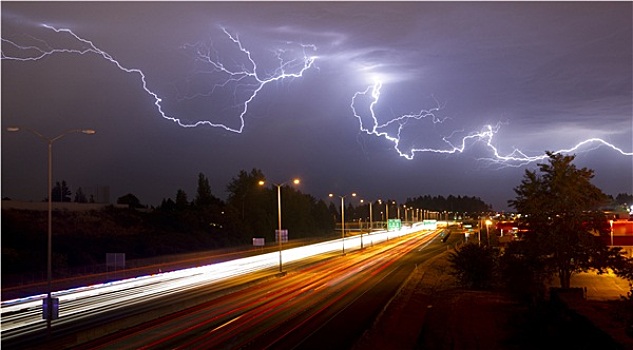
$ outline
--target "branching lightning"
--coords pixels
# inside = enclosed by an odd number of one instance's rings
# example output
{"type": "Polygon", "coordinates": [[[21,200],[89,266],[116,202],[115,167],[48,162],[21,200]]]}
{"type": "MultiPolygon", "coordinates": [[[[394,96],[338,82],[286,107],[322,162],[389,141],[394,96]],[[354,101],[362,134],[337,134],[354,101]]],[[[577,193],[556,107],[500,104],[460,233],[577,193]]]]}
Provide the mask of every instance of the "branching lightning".
{"type": "MultiPolygon", "coordinates": [[[[470,144],[481,143],[492,153],[490,157],[479,159],[503,166],[518,167],[547,158],[546,154],[530,156],[518,149],[504,155],[495,145],[494,138],[501,128],[501,123],[494,125],[485,125],[479,132],[472,132],[465,136],[457,144],[452,141],[457,131],[441,138],[446,147],[442,148],[420,147],[412,147],[406,151],[401,148],[402,133],[409,122],[418,121],[424,119],[430,119],[433,124],[443,123],[446,119],[439,118],[434,114],[439,111],[439,107],[428,110],[423,110],[416,114],[403,115],[381,123],[376,115],[375,108],[379,101],[382,81],[375,81],[372,85],[368,86],[366,90],[355,93],[351,100],[351,110],[359,122],[360,131],[370,135],[384,138],[393,144],[393,148],[400,156],[410,160],[414,158],[416,153],[429,153],[450,154],[463,153],[470,144]],[[359,102],[358,99],[368,100],[368,107],[363,107],[363,102],[359,102]],[[364,113],[358,112],[362,108],[366,108],[364,113]],[[394,132],[392,125],[396,125],[394,132]]],[[[596,149],[601,146],[605,146],[624,156],[633,156],[633,152],[627,152],[600,138],[589,138],[569,148],[552,151],[556,153],[570,153],[584,151],[596,149]]]]}
{"type": "Polygon", "coordinates": [[[80,44],[81,48],[54,48],[42,40],[34,39],[39,43],[35,45],[21,45],[11,40],[2,38],[3,46],[1,56],[1,60],[28,61],[38,61],[55,54],[97,55],[110,62],[122,71],[138,75],[146,93],[152,97],[157,110],[163,118],[173,121],[182,127],[191,128],[206,125],[216,128],[221,128],[234,133],[242,133],[245,126],[245,119],[249,106],[256,98],[259,92],[268,84],[282,80],[302,77],[305,72],[312,68],[317,57],[313,53],[317,50],[314,45],[297,44],[301,49],[302,54],[297,57],[287,57],[285,50],[279,49],[273,54],[278,63],[277,68],[271,73],[260,72],[251,52],[242,43],[237,35],[231,34],[227,29],[222,28],[223,32],[233,44],[248,64],[239,65],[239,68],[229,68],[218,59],[211,55],[212,50],[202,45],[193,45],[197,61],[201,62],[210,68],[209,72],[217,73],[213,77],[222,76],[222,80],[214,83],[214,87],[210,92],[187,97],[189,99],[200,97],[209,96],[218,88],[233,84],[238,88],[248,86],[247,93],[240,102],[239,113],[239,127],[232,127],[224,123],[214,122],[214,116],[208,116],[201,120],[193,123],[189,123],[180,118],[167,114],[164,110],[162,98],[148,87],[146,75],[141,69],[125,67],[111,55],[96,46],[92,41],[82,38],[69,29],[63,28],[58,28],[42,23],[43,27],[59,34],[69,35],[80,44]],[[7,47],[13,51],[19,52],[22,56],[6,54],[7,47]]]}
{"type": "MultiPolygon", "coordinates": [[[[202,75],[207,77],[209,90],[181,96],[182,101],[210,97],[219,89],[233,89],[233,97],[236,102],[236,115],[232,116],[234,123],[217,122],[220,117],[207,111],[205,116],[197,117],[198,121],[189,122],[182,118],[167,113],[161,96],[149,87],[146,75],[140,68],[127,68],[110,54],[99,48],[91,41],[81,37],[69,29],[42,24],[44,28],[76,42],[76,48],[52,46],[44,40],[33,38],[31,43],[22,45],[12,40],[2,38],[1,59],[25,62],[42,60],[50,56],[63,54],[76,55],[96,55],[115,65],[119,70],[138,76],[143,89],[153,100],[158,113],[164,118],[173,122],[182,127],[191,128],[205,125],[235,133],[242,133],[245,127],[245,117],[251,104],[266,85],[284,80],[303,77],[304,73],[314,67],[317,58],[315,45],[288,43],[288,49],[278,49],[271,54],[276,64],[272,70],[262,71],[252,53],[242,42],[239,36],[222,27],[223,33],[239,58],[231,62],[223,61],[212,45],[197,44],[183,46],[192,52],[196,63],[200,70],[194,73],[198,76],[202,75]]],[[[400,116],[381,122],[376,114],[376,107],[380,99],[382,84],[381,80],[377,80],[363,91],[357,92],[353,95],[350,105],[354,116],[358,119],[360,131],[366,134],[383,138],[392,144],[394,149],[400,156],[410,160],[418,153],[456,154],[465,152],[468,148],[476,143],[482,145],[489,150],[490,157],[479,159],[503,166],[519,166],[545,159],[545,154],[531,156],[516,148],[509,153],[500,152],[495,143],[495,137],[501,128],[501,124],[484,126],[478,131],[471,132],[463,136],[459,136],[464,131],[456,131],[440,138],[440,146],[404,146],[405,133],[411,133],[412,127],[423,121],[436,125],[444,123],[447,119],[436,116],[440,107],[400,116]]],[[[600,138],[589,138],[569,148],[553,151],[559,153],[584,152],[605,146],[624,156],[633,156],[633,152],[627,152],[600,138]]]]}

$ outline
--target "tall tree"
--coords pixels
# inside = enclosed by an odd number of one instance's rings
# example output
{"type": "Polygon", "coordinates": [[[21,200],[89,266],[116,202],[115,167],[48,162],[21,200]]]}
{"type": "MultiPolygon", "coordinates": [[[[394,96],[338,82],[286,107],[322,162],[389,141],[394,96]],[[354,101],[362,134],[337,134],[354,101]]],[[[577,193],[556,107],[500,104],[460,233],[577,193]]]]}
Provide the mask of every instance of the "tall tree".
{"type": "Polygon", "coordinates": [[[276,196],[270,188],[261,186],[260,181],[265,181],[265,177],[262,171],[254,168],[249,172],[241,170],[237,177],[232,178],[231,182],[227,186],[228,197],[227,204],[227,208],[234,221],[234,229],[242,235],[244,240],[263,236],[269,233],[273,232],[273,223],[276,222],[276,196]]]}
{"type": "Polygon", "coordinates": [[[51,198],[53,202],[70,202],[71,200],[71,192],[67,185],[65,180],[64,179],[61,183],[56,181],[56,185],[52,188],[51,198]]]}
{"type": "Polygon", "coordinates": [[[87,203],[88,201],[88,200],[81,187],[79,187],[76,192],[74,201],[78,203],[87,203]]]}
{"type": "Polygon", "coordinates": [[[202,173],[199,173],[198,178],[198,182],[196,195],[195,202],[196,206],[201,207],[206,207],[211,205],[215,201],[215,197],[211,194],[211,189],[208,178],[202,173]]]}
{"type": "Polygon", "coordinates": [[[233,238],[227,228],[230,218],[225,213],[223,201],[213,195],[211,191],[211,187],[208,179],[203,173],[199,173],[198,178],[198,183],[193,209],[183,211],[184,217],[190,218],[192,222],[197,226],[197,229],[210,233],[223,244],[228,244],[233,238]]]}
{"type": "Polygon", "coordinates": [[[609,249],[599,235],[608,233],[609,227],[604,215],[596,209],[605,203],[607,196],[590,181],[594,176],[594,171],[586,168],[578,169],[573,163],[575,156],[566,156],[546,151],[548,163],[538,164],[538,172],[527,170],[521,184],[515,188],[516,199],[509,201],[510,206],[516,209],[520,214],[529,231],[525,236],[523,241],[515,242],[519,246],[509,250],[524,257],[531,256],[526,261],[536,262],[533,267],[540,266],[550,274],[558,276],[562,288],[569,288],[571,276],[575,273],[594,268],[599,269],[607,267],[618,255],[618,249],[609,249]]]}
{"type": "Polygon", "coordinates": [[[263,191],[259,182],[265,180],[265,177],[262,171],[258,169],[252,169],[250,174],[243,170],[240,171],[237,177],[233,178],[227,186],[227,190],[229,194],[228,199],[228,204],[239,210],[241,219],[245,220],[247,216],[247,213],[257,208],[261,204],[255,202],[255,199],[260,198],[263,191]]]}
{"type": "Polygon", "coordinates": [[[178,190],[177,190],[175,202],[175,206],[177,210],[182,210],[188,207],[189,205],[187,195],[185,191],[181,189],[180,189],[178,190]]]}

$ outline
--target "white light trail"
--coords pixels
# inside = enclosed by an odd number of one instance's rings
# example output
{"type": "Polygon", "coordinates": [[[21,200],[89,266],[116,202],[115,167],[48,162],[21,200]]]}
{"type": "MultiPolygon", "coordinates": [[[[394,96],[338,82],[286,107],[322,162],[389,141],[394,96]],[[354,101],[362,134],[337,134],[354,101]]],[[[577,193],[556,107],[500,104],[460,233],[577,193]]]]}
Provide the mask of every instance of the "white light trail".
{"type": "MultiPolygon", "coordinates": [[[[198,267],[133,278],[88,286],[53,292],[52,296],[60,299],[60,318],[71,319],[128,306],[135,303],[201,286],[263,270],[276,268],[278,263],[278,252],[264,254],[198,267]]],[[[28,297],[3,301],[0,304],[0,313],[1,317],[0,332],[4,337],[7,332],[18,332],[25,327],[45,327],[45,321],[41,317],[42,300],[46,295],[42,294],[28,297]]],[[[342,244],[341,238],[311,245],[283,250],[283,260],[287,263],[327,253],[340,251],[342,244]]],[[[404,227],[400,230],[387,232],[383,231],[362,235],[366,245],[379,243],[394,238],[421,231],[421,225],[412,227],[404,227]]],[[[360,236],[345,238],[345,248],[352,250],[360,248],[360,236]]],[[[428,234],[435,232],[429,230],[428,234]]]]}

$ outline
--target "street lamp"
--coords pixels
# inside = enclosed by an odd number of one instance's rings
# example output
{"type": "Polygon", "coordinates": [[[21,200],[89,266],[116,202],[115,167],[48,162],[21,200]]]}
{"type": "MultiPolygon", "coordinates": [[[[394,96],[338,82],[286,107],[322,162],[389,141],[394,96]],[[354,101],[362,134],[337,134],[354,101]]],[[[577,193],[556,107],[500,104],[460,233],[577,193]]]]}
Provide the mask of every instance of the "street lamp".
{"type": "MultiPolygon", "coordinates": [[[[278,184],[274,184],[277,188],[277,193],[278,215],[278,226],[277,235],[279,255],[279,274],[283,276],[282,259],[282,237],[281,214],[281,188],[286,182],[278,184]]],[[[292,180],[292,184],[298,185],[301,181],[297,178],[292,180]]],[[[262,187],[265,183],[262,179],[257,183],[262,187]]]]}
{"type": "Polygon", "coordinates": [[[611,219],[610,221],[609,219],[610,227],[611,242],[611,246],[612,248],[614,244],[613,239],[613,225],[614,221],[611,219]]]}
{"type": "Polygon", "coordinates": [[[385,202],[385,226],[387,231],[389,231],[388,220],[389,222],[389,213],[388,209],[389,207],[389,202],[387,199],[385,202]]]}
{"type": "Polygon", "coordinates": [[[55,137],[51,138],[46,137],[37,131],[29,128],[23,128],[12,126],[5,129],[10,132],[17,132],[23,130],[28,131],[44,141],[48,144],[48,214],[48,223],[47,234],[48,238],[47,249],[47,295],[43,303],[43,316],[47,321],[47,335],[50,335],[51,322],[54,315],[53,309],[52,286],[52,144],[56,141],[71,133],[81,133],[89,135],[95,134],[97,131],[90,129],[71,129],[55,137]]]}
{"type": "MultiPolygon", "coordinates": [[[[344,221],[344,198],[348,196],[346,195],[342,196],[338,196],[341,200],[341,220],[342,240],[342,254],[345,255],[345,249],[344,242],[345,238],[344,221]]],[[[330,193],[329,196],[331,198],[335,196],[334,194],[330,193]]],[[[355,197],[357,193],[351,193],[351,196],[355,197]]]]}

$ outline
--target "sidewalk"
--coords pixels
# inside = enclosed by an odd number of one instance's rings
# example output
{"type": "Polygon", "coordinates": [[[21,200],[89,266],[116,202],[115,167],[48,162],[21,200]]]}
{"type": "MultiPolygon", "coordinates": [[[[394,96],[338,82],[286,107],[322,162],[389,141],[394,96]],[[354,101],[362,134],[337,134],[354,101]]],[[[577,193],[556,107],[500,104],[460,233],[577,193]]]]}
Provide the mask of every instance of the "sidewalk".
{"type": "Polygon", "coordinates": [[[585,300],[579,300],[571,298],[566,301],[568,308],[587,319],[597,327],[607,333],[617,342],[627,349],[633,349],[633,339],[626,334],[626,325],[616,320],[616,316],[620,311],[621,305],[615,305],[613,301],[619,300],[621,296],[626,296],[630,289],[629,282],[625,279],[619,277],[612,273],[607,273],[599,275],[593,271],[572,276],[571,287],[576,287],[585,288],[585,300]]]}
{"type": "Polygon", "coordinates": [[[626,296],[630,289],[628,281],[615,275],[614,273],[607,273],[599,275],[595,272],[586,272],[573,275],[571,281],[571,287],[575,287],[586,288],[586,293],[585,298],[588,300],[603,301],[612,300],[616,300],[620,298],[620,296],[626,296]]]}

